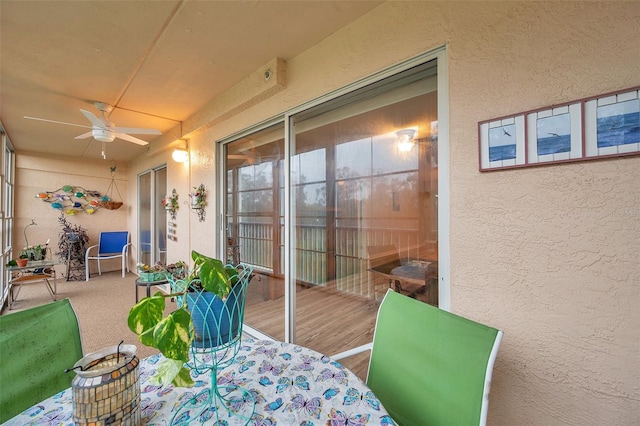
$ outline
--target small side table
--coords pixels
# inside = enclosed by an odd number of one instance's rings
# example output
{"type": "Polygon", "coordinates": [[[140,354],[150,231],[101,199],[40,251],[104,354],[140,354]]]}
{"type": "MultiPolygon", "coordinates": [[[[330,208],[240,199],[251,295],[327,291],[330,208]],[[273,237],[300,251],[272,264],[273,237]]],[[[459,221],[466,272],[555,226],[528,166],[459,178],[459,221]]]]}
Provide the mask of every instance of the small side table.
{"type": "Polygon", "coordinates": [[[150,287],[169,283],[166,279],[157,281],[151,281],[149,282],[143,281],[139,278],[138,277],[135,281],[136,288],[135,289],[136,297],[135,295],[135,299],[137,304],[139,299],[138,296],[138,287],[141,286],[146,286],[146,297],[150,297],[150,287]]]}
{"type": "Polygon", "coordinates": [[[7,271],[16,272],[9,278],[9,285],[8,306],[10,310],[17,299],[23,283],[27,283],[40,281],[45,284],[52,300],[56,301],[57,287],[57,280],[55,268],[53,267],[59,263],[57,260],[28,261],[27,265],[23,267],[7,267],[7,271]],[[53,286],[50,281],[53,280],[53,286]]]}

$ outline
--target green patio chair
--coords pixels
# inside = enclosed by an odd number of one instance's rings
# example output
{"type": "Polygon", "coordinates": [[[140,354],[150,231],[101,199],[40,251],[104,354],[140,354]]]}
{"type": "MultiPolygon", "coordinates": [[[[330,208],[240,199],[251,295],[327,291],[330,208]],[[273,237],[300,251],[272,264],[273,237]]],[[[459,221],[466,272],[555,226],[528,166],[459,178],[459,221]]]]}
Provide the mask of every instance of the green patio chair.
{"type": "Polygon", "coordinates": [[[65,373],[65,369],[73,367],[74,363],[83,357],[83,352],[78,320],[69,299],[65,299],[6,315],[0,316],[0,423],[4,422],[37,403],[71,386],[71,382],[75,374],[65,373]]]}
{"type": "Polygon", "coordinates": [[[503,332],[456,315],[395,292],[388,290],[379,309],[375,330],[367,379],[367,384],[379,399],[395,421],[401,425],[456,425],[482,425],[486,424],[489,390],[493,367],[503,332]]]}

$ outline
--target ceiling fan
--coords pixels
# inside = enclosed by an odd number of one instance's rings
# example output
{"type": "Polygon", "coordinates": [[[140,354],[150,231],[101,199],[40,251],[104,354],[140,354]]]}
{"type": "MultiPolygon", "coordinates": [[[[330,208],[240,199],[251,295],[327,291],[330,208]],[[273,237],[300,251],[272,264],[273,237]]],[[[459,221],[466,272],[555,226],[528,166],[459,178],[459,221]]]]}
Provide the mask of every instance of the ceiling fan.
{"type": "Polygon", "coordinates": [[[148,142],[130,135],[131,134],[160,135],[160,131],[156,129],[121,127],[117,127],[107,119],[107,114],[113,110],[113,106],[107,104],[102,102],[94,102],[94,106],[103,114],[99,117],[88,111],[80,109],[83,114],[90,122],[92,126],[83,125],[28,116],[24,116],[25,119],[29,119],[92,129],[89,132],[76,136],[75,139],[83,139],[91,137],[103,143],[103,158],[104,156],[104,144],[112,141],[117,138],[140,145],[147,145],[148,142]]]}

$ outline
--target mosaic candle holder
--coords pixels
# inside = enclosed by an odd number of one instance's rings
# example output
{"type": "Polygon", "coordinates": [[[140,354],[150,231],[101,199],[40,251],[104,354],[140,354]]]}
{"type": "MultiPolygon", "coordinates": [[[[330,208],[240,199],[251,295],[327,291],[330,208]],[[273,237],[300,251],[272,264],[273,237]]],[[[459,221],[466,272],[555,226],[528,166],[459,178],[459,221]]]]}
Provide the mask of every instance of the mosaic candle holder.
{"type": "Polygon", "coordinates": [[[137,349],[134,345],[122,345],[107,348],[84,357],[73,366],[77,375],[72,381],[73,418],[75,425],[139,425],[141,418],[140,401],[139,360],[135,354],[137,349]]]}

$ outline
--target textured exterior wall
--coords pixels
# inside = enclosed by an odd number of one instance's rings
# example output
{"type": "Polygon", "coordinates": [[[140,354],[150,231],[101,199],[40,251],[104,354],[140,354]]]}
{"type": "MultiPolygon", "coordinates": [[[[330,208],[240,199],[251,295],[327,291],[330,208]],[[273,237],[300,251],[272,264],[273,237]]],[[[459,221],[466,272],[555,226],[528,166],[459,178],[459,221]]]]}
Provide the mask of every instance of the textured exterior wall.
{"type": "Polygon", "coordinates": [[[637,424],[640,420],[640,185],[640,157],[570,164],[479,174],[477,170],[476,122],[485,119],[572,100],[640,84],[640,3],[511,4],[481,5],[468,8],[469,15],[456,25],[450,42],[451,182],[451,309],[505,330],[505,338],[496,367],[488,420],[495,424],[570,424],[574,425],[637,424]]]}
{"type": "MultiPolygon", "coordinates": [[[[478,172],[477,121],[640,85],[640,2],[388,2],[295,58],[287,58],[287,87],[200,133],[196,132],[191,140],[192,170],[169,169],[169,187],[200,184],[215,189],[215,141],[421,53],[446,44],[449,76],[451,229],[451,311],[502,329],[506,333],[495,367],[488,422],[497,425],[567,425],[639,424],[640,412],[640,157],[624,158],[487,173],[478,172]]],[[[192,214],[188,219],[190,245],[180,243],[175,258],[187,258],[189,248],[212,250],[215,239],[213,199],[204,225],[192,214]]],[[[234,110],[233,97],[223,97],[219,105],[209,104],[211,111],[234,110]]],[[[249,84],[233,90],[259,91],[249,84]]]]}

